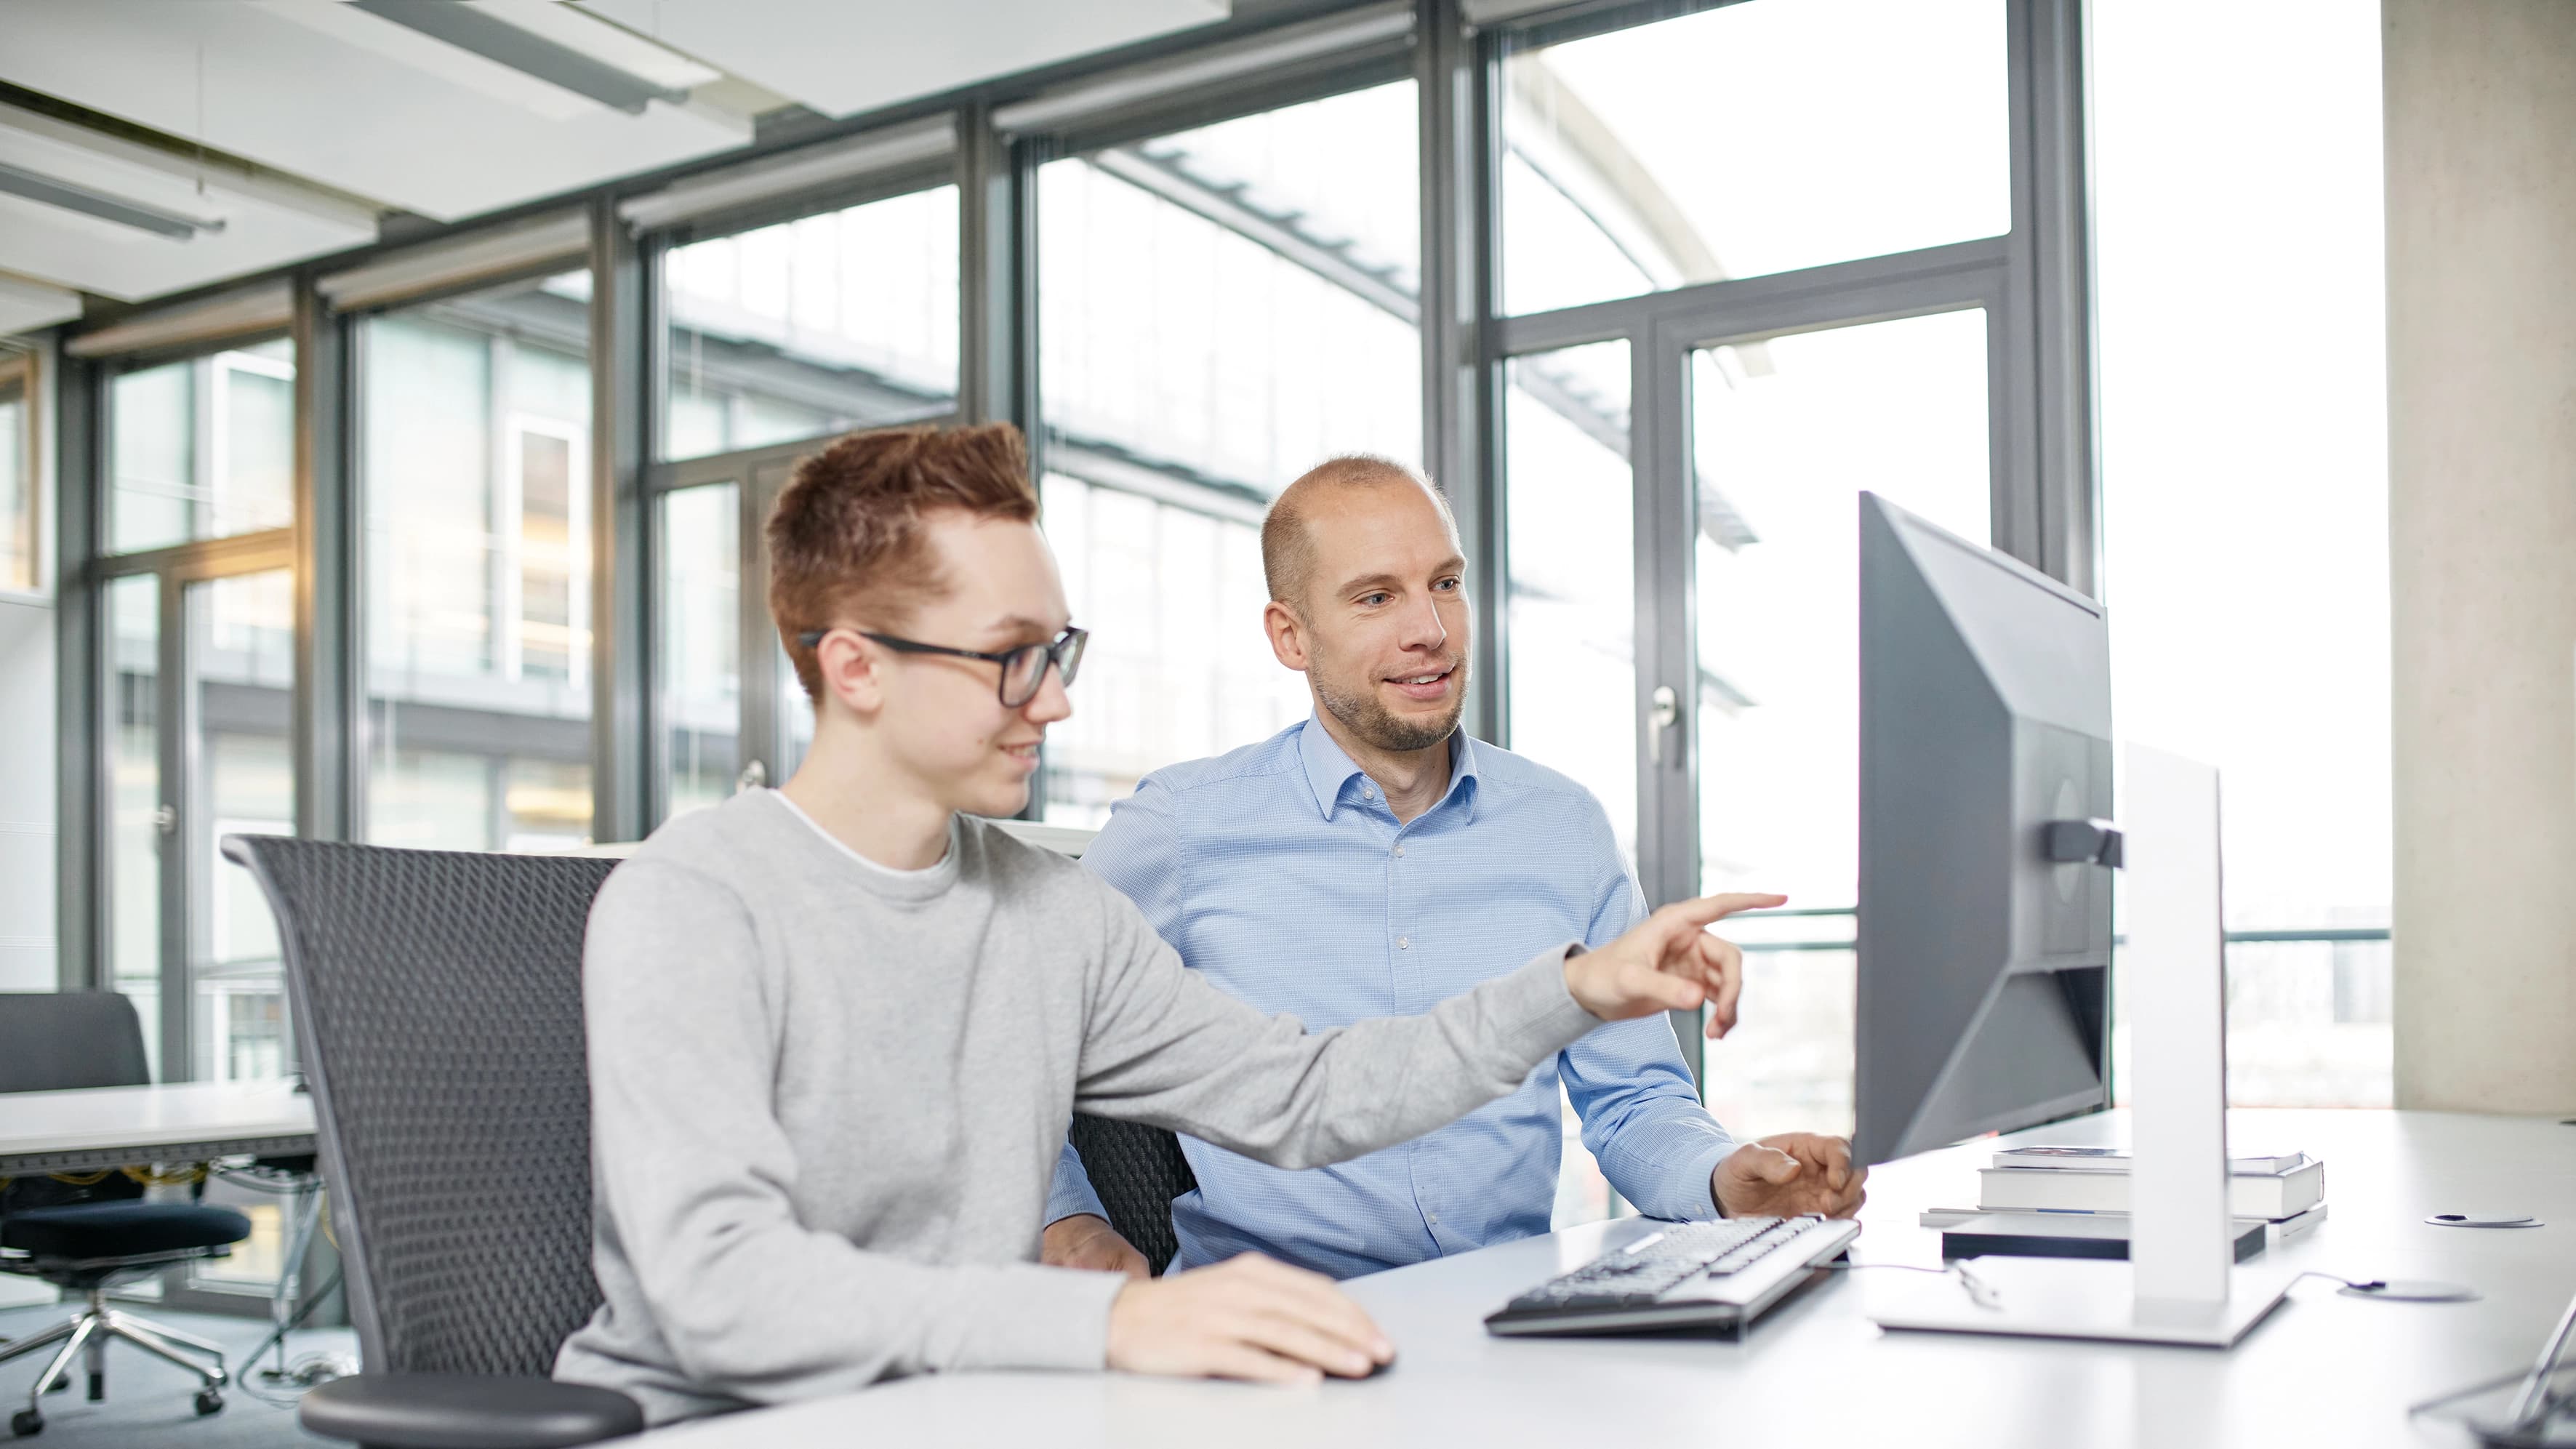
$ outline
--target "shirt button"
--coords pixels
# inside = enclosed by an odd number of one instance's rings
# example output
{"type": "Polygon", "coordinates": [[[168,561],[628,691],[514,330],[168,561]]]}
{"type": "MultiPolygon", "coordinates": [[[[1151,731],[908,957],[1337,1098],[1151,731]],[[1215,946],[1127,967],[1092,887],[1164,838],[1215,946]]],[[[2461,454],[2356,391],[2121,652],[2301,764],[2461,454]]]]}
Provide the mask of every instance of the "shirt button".
{"type": "Polygon", "coordinates": [[[1439,1223],[1439,1216],[1435,1213],[1431,1213],[1427,1215],[1428,1223],[1435,1226],[1439,1223]]]}
{"type": "Polygon", "coordinates": [[[1364,800],[1374,801],[1376,797],[1373,788],[1364,786],[1362,793],[1364,800]]]}
{"type": "Polygon", "coordinates": [[[1400,936],[1396,943],[1400,950],[1409,950],[1410,946],[1410,942],[1409,937],[1404,936],[1400,936]]]}
{"type": "Polygon", "coordinates": [[[1400,858],[1404,856],[1405,852],[1405,847],[1400,843],[1395,845],[1392,852],[1394,856],[1400,858]]]}

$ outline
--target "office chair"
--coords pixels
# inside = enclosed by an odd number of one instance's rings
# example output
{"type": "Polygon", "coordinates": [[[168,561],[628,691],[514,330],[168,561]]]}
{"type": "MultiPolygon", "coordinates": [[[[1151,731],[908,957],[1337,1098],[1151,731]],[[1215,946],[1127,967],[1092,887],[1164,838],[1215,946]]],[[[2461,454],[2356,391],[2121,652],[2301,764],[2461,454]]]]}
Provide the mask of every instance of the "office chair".
{"type": "MultiPolygon", "coordinates": [[[[106,1348],[111,1339],[124,1341],[197,1375],[201,1384],[194,1401],[199,1415],[218,1412],[229,1374],[219,1346],[106,1305],[106,1292],[115,1282],[145,1275],[176,1262],[225,1255],[252,1230],[243,1213],[193,1202],[146,1202],[143,1184],[111,1169],[92,1183],[67,1183],[50,1175],[0,1180],[0,1270],[33,1277],[85,1297],[85,1308],[61,1325],[0,1348],[0,1363],[60,1345],[30,1390],[28,1405],[11,1416],[12,1433],[24,1437],[42,1431],[42,1398],[67,1379],[73,1359],[86,1353],[87,1399],[104,1399],[106,1348]]],[[[147,1085],[149,1074],[138,1017],[131,1001],[119,993],[0,994],[0,1093],[147,1085]]]]}
{"type": "Polygon", "coordinates": [[[1069,1135],[1113,1227],[1145,1257],[1158,1277],[1178,1251],[1171,1213],[1173,1199],[1197,1189],[1195,1176],[1173,1132],[1140,1124],[1075,1114],[1069,1135]]]}
{"type": "Polygon", "coordinates": [[[258,836],[230,836],[222,849],[256,878],[275,912],[339,1249],[366,1373],[320,1385],[301,1400],[299,1420],[309,1432],[384,1449],[549,1449],[640,1432],[643,1414],[624,1394],[548,1379],[557,1347],[602,1301],[592,1272],[588,1094],[580,959],[589,906],[615,860],[416,851],[258,836]]]}

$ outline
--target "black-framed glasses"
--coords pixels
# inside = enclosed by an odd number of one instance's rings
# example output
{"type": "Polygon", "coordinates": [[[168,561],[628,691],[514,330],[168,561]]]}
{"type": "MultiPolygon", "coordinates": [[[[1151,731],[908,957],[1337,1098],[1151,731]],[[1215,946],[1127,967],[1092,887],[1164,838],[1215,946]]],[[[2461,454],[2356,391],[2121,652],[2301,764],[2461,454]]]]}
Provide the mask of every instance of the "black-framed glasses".
{"type": "MultiPolygon", "coordinates": [[[[1069,626],[1049,642],[1019,646],[1003,652],[982,652],[924,643],[860,629],[849,631],[898,652],[963,658],[996,663],[1001,669],[997,693],[1004,707],[1017,709],[1029,702],[1041,688],[1047,667],[1053,663],[1063,684],[1069,688],[1074,681],[1088,638],[1088,630],[1069,626]]],[[[803,647],[814,650],[831,629],[802,631],[796,638],[803,647]]]]}

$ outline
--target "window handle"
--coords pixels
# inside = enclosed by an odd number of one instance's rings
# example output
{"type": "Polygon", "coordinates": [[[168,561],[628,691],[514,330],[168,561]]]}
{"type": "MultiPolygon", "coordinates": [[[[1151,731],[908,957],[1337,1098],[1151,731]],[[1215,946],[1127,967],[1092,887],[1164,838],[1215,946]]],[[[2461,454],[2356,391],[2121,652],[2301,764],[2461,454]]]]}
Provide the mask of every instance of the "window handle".
{"type": "Polygon", "coordinates": [[[153,812],[152,821],[157,832],[164,836],[175,835],[178,825],[178,812],[175,806],[164,803],[153,812]]]}
{"type": "Polygon", "coordinates": [[[766,768],[764,762],[756,758],[747,763],[737,777],[737,793],[759,788],[765,785],[767,780],[766,768]]]}
{"type": "Polygon", "coordinates": [[[1651,725],[1648,739],[1650,763],[1660,766],[1664,759],[1664,743],[1666,735],[1678,723],[1680,712],[1677,693],[1670,685],[1660,685],[1652,692],[1650,717],[1651,725]]]}

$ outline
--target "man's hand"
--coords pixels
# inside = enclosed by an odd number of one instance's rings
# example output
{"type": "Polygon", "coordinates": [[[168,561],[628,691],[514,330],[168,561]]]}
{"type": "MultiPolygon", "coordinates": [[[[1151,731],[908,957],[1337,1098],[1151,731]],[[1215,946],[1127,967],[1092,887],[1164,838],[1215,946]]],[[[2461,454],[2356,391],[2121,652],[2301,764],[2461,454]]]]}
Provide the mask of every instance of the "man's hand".
{"type": "Polygon", "coordinates": [[[1844,1139],[1808,1133],[1777,1134],[1743,1146],[1722,1159],[1712,1178],[1712,1195],[1724,1215],[1785,1217],[1808,1213],[1847,1218],[1855,1215],[1865,1200],[1866,1167],[1851,1163],[1849,1145],[1844,1139]]]}
{"type": "Polygon", "coordinates": [[[1046,1265],[1125,1274],[1138,1280],[1151,1278],[1151,1267],[1142,1254],[1101,1217],[1089,1214],[1076,1214],[1047,1225],[1042,1236],[1041,1263],[1046,1265]]]}
{"type": "Polygon", "coordinates": [[[1567,985],[1576,1002],[1599,1019],[1611,1021],[1642,1017],[1661,1010],[1690,1010],[1709,1004],[1706,1034],[1712,1039],[1724,1036],[1737,1023],[1736,1003],[1742,987],[1743,953],[1732,943],[1707,932],[1708,925],[1738,911],[1770,908],[1785,904],[1785,895],[1723,894],[1675,903],[1655,912],[1636,927],[1600,949],[1573,956],[1565,965],[1567,985]]]}
{"type": "Polygon", "coordinates": [[[1393,1345],[1356,1304],[1324,1276],[1248,1253],[1216,1265],[1124,1285],[1111,1306],[1107,1352],[1107,1367],[1131,1372],[1176,1376],[1208,1376],[1283,1383],[1315,1383],[1323,1373],[1362,1378],[1394,1357],[1393,1345]]]}

